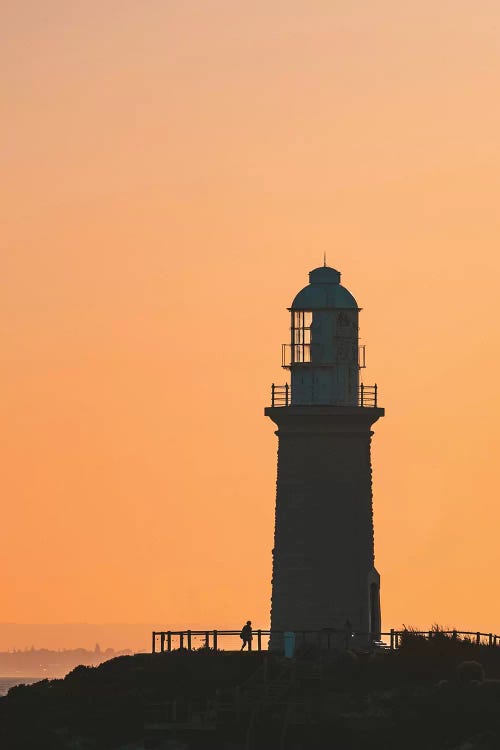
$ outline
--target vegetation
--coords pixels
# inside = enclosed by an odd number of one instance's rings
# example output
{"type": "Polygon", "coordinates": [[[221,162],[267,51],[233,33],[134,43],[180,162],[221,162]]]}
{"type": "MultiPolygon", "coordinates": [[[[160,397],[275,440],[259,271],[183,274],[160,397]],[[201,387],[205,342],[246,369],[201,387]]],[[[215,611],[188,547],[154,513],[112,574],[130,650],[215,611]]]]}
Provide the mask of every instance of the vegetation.
{"type": "Polygon", "coordinates": [[[451,637],[436,628],[430,641],[407,629],[397,651],[316,653],[304,652],[292,661],[268,654],[223,652],[206,649],[119,657],[96,667],[79,666],[63,680],[46,680],[31,686],[13,688],[0,702],[0,746],[9,750],[81,748],[85,750],[148,748],[223,749],[288,750],[376,750],[497,750],[500,746],[500,648],[451,637]]]}

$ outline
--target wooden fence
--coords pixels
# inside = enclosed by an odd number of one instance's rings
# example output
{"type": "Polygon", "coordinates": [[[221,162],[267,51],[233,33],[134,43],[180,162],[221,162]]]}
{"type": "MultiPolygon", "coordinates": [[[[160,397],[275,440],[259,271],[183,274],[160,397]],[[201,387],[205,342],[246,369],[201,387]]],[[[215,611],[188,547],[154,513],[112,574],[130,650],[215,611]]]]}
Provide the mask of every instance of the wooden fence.
{"type": "MultiPolygon", "coordinates": [[[[316,643],[323,649],[337,648],[340,642],[347,648],[351,645],[362,643],[381,649],[394,650],[399,648],[404,637],[420,637],[429,640],[434,638],[445,637],[452,639],[468,640],[477,645],[500,646],[500,635],[475,631],[450,631],[432,630],[428,631],[400,630],[393,629],[382,634],[362,633],[352,633],[346,630],[330,629],[298,631],[294,632],[296,648],[302,644],[310,645],[316,643]]],[[[184,649],[190,651],[195,647],[202,648],[221,649],[230,637],[233,640],[240,635],[240,630],[187,630],[178,631],[152,631],[152,653],[169,652],[176,649],[184,649]]],[[[285,631],[258,629],[252,632],[253,637],[252,646],[258,651],[267,650],[267,639],[273,635],[283,638],[285,631]]]]}

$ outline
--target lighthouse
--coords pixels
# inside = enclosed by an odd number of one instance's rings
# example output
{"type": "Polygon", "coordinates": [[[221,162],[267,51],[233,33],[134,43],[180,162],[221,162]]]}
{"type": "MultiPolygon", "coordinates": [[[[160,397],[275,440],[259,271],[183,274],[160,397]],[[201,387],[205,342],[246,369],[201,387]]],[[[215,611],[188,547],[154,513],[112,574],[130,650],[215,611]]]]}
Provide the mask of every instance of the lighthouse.
{"type": "MultiPolygon", "coordinates": [[[[291,318],[289,342],[282,346],[282,365],[290,374],[290,383],[272,386],[271,404],[264,412],[277,426],[278,454],[271,616],[271,630],[276,633],[291,631],[324,644],[331,633],[346,631],[360,645],[379,638],[381,626],[380,603],[380,577],[374,565],[374,532],[373,527],[371,449],[372,426],[385,412],[378,405],[377,386],[360,383],[360,372],[364,365],[364,348],[359,345],[359,307],[354,297],[340,282],[340,272],[325,265],[309,272],[309,284],[296,295],[289,309],[291,318]]],[[[281,636],[271,636],[271,648],[280,648],[281,636]]]]}

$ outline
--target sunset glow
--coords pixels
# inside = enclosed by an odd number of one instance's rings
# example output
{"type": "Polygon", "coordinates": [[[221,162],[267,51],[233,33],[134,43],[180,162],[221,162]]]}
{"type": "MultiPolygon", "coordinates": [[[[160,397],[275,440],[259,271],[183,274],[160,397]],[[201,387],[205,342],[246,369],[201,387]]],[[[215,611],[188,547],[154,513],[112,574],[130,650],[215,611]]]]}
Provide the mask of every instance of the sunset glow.
{"type": "Polygon", "coordinates": [[[4,76],[1,211],[2,386],[1,390],[3,516],[0,531],[3,623],[140,622],[158,627],[236,627],[250,618],[256,627],[269,627],[277,440],[263,410],[270,403],[271,382],[284,383],[280,347],[288,338],[290,302],[325,255],[360,304],[361,343],[366,344],[365,383],[377,383],[385,418],[376,424],[373,459],[376,567],[380,571],[383,627],[444,625],[500,633],[498,468],[500,402],[495,374],[500,355],[498,327],[500,148],[500,5],[494,1],[383,0],[372,4],[355,0],[256,0],[248,5],[226,0],[23,1],[2,10],[0,54],[4,76]]]}

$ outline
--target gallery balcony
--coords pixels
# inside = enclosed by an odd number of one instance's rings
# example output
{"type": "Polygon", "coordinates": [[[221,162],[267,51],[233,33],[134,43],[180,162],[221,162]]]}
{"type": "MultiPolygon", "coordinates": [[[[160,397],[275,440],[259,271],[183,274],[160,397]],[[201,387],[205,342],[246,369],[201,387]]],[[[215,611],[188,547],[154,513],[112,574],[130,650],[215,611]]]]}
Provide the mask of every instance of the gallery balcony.
{"type": "MultiPolygon", "coordinates": [[[[290,384],[278,385],[273,383],[271,390],[271,407],[285,407],[292,406],[292,393],[290,384]]],[[[358,392],[358,401],[357,406],[367,408],[377,408],[378,389],[377,384],[373,385],[368,385],[360,384],[358,392]]],[[[334,404],[340,406],[342,404],[334,404]]]]}

